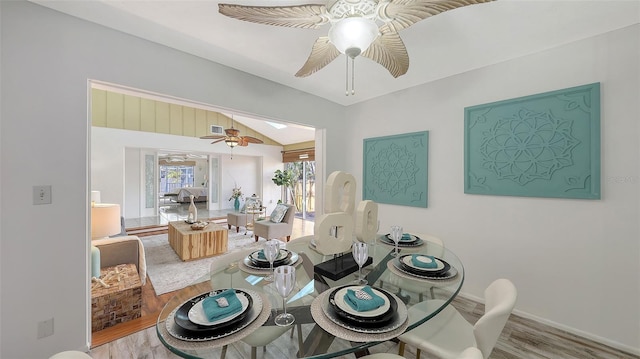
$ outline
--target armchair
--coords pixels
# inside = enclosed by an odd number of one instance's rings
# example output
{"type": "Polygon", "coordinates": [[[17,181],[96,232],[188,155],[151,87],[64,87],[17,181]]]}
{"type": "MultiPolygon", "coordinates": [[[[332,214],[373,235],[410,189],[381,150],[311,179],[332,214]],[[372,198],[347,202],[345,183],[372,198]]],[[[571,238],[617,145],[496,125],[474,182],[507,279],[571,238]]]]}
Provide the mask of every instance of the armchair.
{"type": "Polygon", "coordinates": [[[119,236],[119,237],[96,239],[92,240],[92,244],[100,249],[100,262],[101,268],[115,266],[119,264],[135,264],[138,270],[140,277],[140,281],[143,286],[146,282],[146,262],[143,244],[138,236],[119,236]]]}
{"type": "Polygon", "coordinates": [[[285,237],[287,242],[289,241],[292,233],[293,223],[295,216],[295,207],[292,205],[287,205],[287,210],[281,222],[275,223],[267,219],[262,221],[256,221],[254,225],[254,235],[256,243],[260,237],[267,239],[277,239],[285,237]]]}

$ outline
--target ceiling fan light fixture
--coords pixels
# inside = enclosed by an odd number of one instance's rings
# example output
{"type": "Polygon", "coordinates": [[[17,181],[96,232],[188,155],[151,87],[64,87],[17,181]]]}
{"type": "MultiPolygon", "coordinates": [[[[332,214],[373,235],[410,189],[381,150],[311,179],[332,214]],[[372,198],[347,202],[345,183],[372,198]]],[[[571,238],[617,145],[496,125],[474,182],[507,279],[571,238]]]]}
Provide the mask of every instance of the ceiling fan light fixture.
{"type": "Polygon", "coordinates": [[[376,38],[379,34],[378,26],[373,20],[362,17],[347,17],[333,24],[328,33],[329,39],[334,46],[342,53],[354,58],[366,50],[376,38]]]}
{"type": "Polygon", "coordinates": [[[232,148],[236,147],[239,143],[240,139],[238,137],[234,136],[228,136],[230,137],[226,138],[224,142],[230,147],[232,148]]]}

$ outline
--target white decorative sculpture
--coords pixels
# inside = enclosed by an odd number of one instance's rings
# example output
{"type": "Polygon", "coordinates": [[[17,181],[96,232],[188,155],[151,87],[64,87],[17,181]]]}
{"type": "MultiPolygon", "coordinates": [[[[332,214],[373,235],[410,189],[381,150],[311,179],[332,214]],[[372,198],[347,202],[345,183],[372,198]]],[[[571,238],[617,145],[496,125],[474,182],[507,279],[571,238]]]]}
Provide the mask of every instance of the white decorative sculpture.
{"type": "Polygon", "coordinates": [[[339,254],[349,251],[353,242],[353,220],[351,215],[343,212],[337,213],[330,213],[322,215],[315,221],[314,228],[314,239],[317,251],[325,255],[339,254]]]}
{"type": "Polygon", "coordinates": [[[325,188],[325,213],[331,213],[344,212],[352,216],[355,210],[356,182],[354,176],[346,172],[336,171],[329,175],[325,188]]]}
{"type": "Polygon", "coordinates": [[[190,195],[190,205],[188,211],[187,223],[193,223],[197,222],[197,209],[194,203],[194,195],[190,195]]]}
{"type": "Polygon", "coordinates": [[[370,200],[360,201],[356,210],[355,227],[355,234],[358,241],[363,242],[370,242],[375,239],[378,229],[378,204],[370,200]]]}
{"type": "Polygon", "coordinates": [[[352,175],[345,172],[337,171],[330,174],[325,185],[325,214],[316,219],[314,227],[314,241],[317,251],[325,255],[329,255],[343,253],[349,251],[353,241],[353,215],[355,208],[356,181],[352,175]]]}

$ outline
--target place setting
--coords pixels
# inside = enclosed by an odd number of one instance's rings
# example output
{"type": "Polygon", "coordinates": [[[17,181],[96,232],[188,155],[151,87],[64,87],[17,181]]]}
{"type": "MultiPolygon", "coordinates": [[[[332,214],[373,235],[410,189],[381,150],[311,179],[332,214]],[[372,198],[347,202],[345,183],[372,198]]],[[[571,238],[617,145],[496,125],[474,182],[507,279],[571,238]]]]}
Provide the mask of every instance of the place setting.
{"type": "Polygon", "coordinates": [[[402,247],[409,248],[422,246],[425,243],[422,239],[415,235],[408,233],[403,233],[403,228],[400,226],[391,226],[391,232],[379,237],[380,242],[385,244],[395,246],[395,251],[393,256],[397,256],[398,251],[398,247],[402,247]]]}
{"type": "Polygon", "coordinates": [[[343,339],[355,342],[382,341],[394,338],[404,332],[408,326],[408,320],[407,307],[397,296],[383,289],[367,285],[355,284],[351,284],[330,289],[320,294],[311,304],[311,313],[316,323],[329,333],[343,339]]]}
{"type": "Polygon", "coordinates": [[[458,270],[443,259],[428,255],[420,254],[406,254],[398,256],[394,259],[388,262],[387,266],[390,271],[396,275],[410,279],[432,281],[439,281],[455,279],[458,274],[458,270]]]}
{"type": "Polygon", "coordinates": [[[171,312],[166,319],[164,328],[175,341],[170,344],[178,346],[186,346],[190,348],[206,342],[206,347],[216,347],[223,346],[240,339],[246,336],[266,322],[270,315],[271,307],[268,300],[264,300],[263,296],[257,292],[245,289],[224,288],[201,294],[193,297],[186,301],[171,312]]]}
{"type": "Polygon", "coordinates": [[[257,275],[265,275],[264,281],[273,282],[273,276],[274,268],[286,265],[293,266],[297,266],[302,262],[302,258],[295,252],[280,247],[280,241],[274,240],[270,240],[265,242],[264,248],[253,252],[248,255],[240,261],[240,269],[247,273],[257,275]]]}

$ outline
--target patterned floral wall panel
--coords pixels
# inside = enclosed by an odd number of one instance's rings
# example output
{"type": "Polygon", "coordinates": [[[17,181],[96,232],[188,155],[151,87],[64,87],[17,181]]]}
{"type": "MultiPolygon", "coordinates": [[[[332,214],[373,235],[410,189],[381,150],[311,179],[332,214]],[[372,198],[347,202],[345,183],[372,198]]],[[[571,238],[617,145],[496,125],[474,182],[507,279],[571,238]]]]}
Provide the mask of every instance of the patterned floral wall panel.
{"type": "Polygon", "coordinates": [[[364,157],[363,174],[363,200],[371,200],[375,202],[416,207],[427,207],[428,170],[428,131],[418,132],[389,136],[365,139],[363,153],[364,157]]]}
{"type": "Polygon", "coordinates": [[[590,199],[600,199],[600,83],[586,85],[465,108],[465,170],[464,193],[476,194],[590,199]]]}

